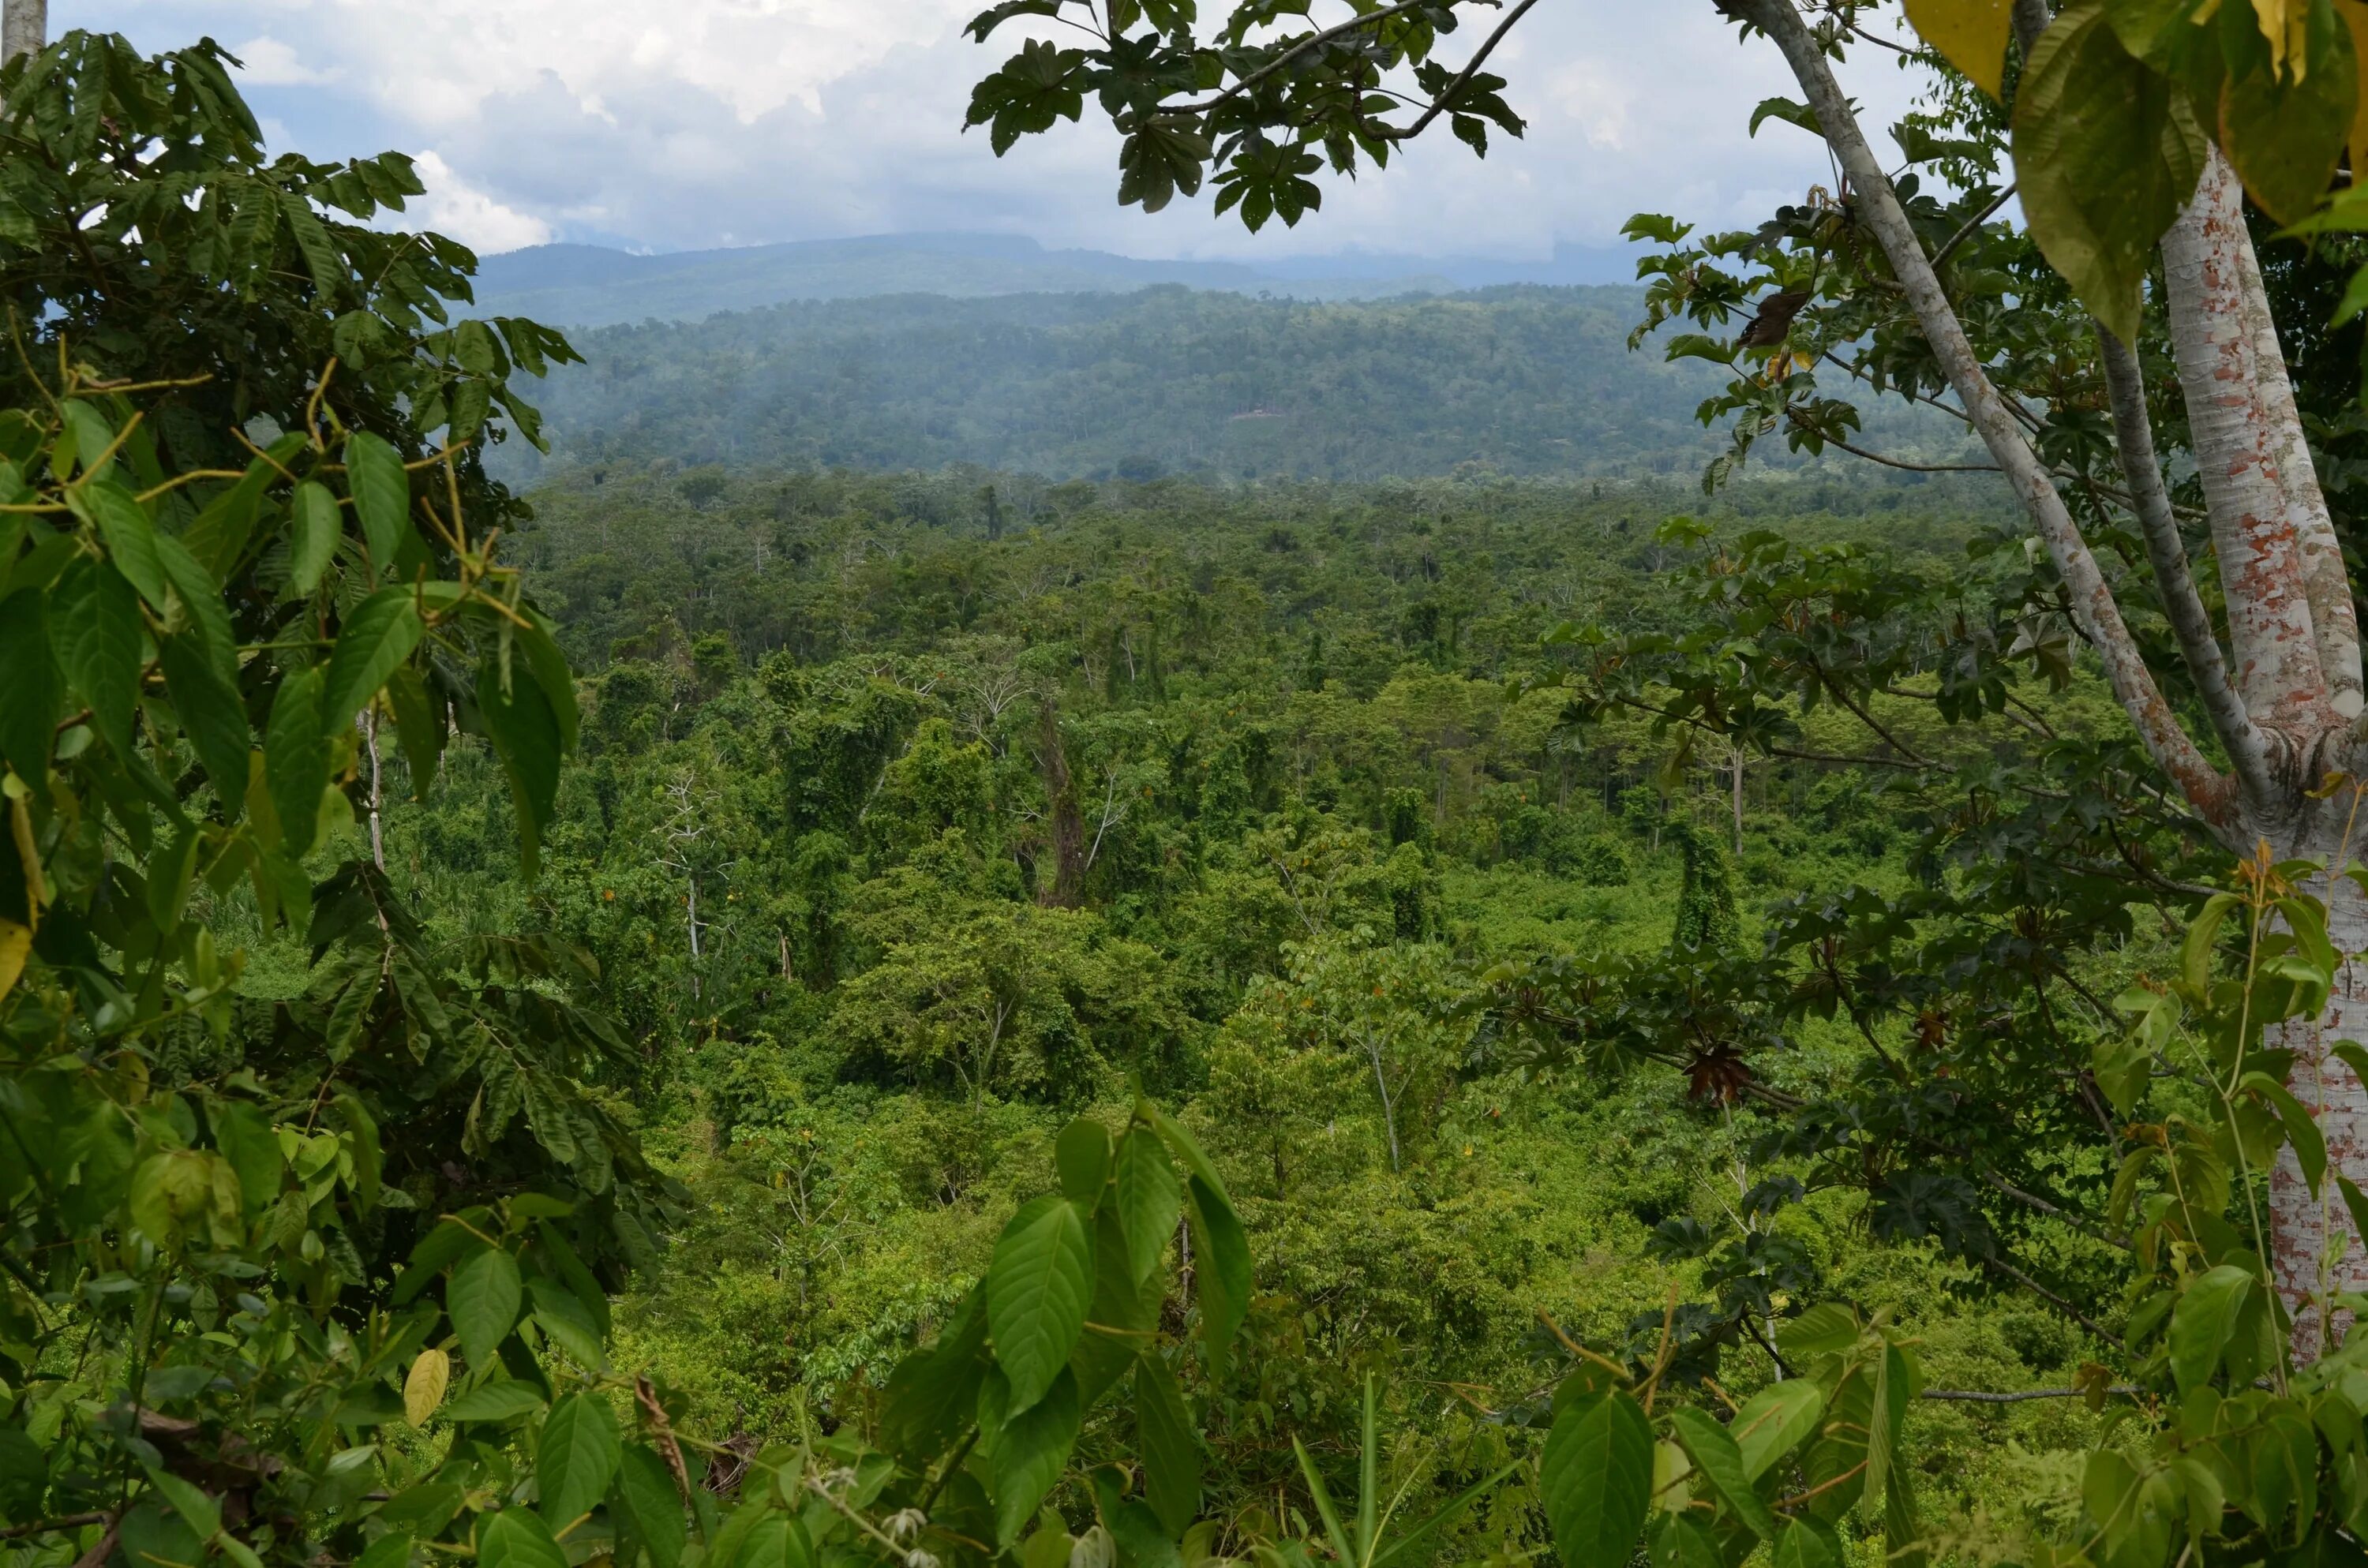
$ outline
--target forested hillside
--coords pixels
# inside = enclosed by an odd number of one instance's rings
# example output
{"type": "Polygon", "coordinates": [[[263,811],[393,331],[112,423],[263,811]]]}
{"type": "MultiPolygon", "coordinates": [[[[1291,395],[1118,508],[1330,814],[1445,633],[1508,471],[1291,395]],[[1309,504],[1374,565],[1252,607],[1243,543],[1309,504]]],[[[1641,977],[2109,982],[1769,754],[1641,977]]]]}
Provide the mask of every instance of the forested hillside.
{"type": "MultiPolygon", "coordinates": [[[[1269,476],[1357,480],[1462,473],[1512,476],[1692,475],[1725,441],[1694,416],[1723,380],[1716,368],[1628,349],[1643,308],[1640,290],[1507,288],[1441,299],[1329,305],[1164,288],[1126,294],[1028,295],[985,301],[913,296],[789,304],[688,324],[614,327],[582,335],[587,363],[554,376],[545,407],[562,463],[631,458],[907,470],[962,462],[1061,479],[1190,473],[1230,483],[1269,476]]],[[[1878,415],[1871,438],[1887,456],[1962,462],[1963,428],[1942,415],[1878,415]]],[[[509,453],[515,473],[542,472],[528,454],[509,453]]],[[[1761,461],[1786,463],[1783,441],[1764,444],[1761,461]]]]}

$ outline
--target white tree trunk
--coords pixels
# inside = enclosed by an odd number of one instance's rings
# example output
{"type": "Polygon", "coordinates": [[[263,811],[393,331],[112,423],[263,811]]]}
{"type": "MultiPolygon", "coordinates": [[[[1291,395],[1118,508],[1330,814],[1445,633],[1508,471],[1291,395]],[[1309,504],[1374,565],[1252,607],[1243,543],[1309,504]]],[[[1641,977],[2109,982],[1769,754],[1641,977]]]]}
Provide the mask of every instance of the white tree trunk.
{"type": "Polygon", "coordinates": [[[47,0],[0,0],[0,64],[19,54],[38,51],[47,44],[47,0]]]}
{"type": "MultiPolygon", "coordinates": [[[[2273,1278],[2295,1322],[2294,1343],[2298,1360],[2313,1360],[2323,1351],[2319,1303],[2340,1293],[2368,1290],[2368,1247],[2355,1232],[2335,1181],[2339,1174],[2368,1186],[2368,1086],[2331,1050],[2341,1040],[2368,1043],[2368,960],[2352,959],[2340,966],[2328,1007],[2316,1023],[2289,1025],[2267,1041],[2292,1051],[2296,1058],[2288,1086],[2312,1115],[2328,1144],[2328,1168],[2322,1192],[2314,1198],[2291,1147],[2283,1148],[2270,1179],[2270,1229],[2273,1278]]],[[[2328,803],[2333,822],[2283,852],[2337,866],[2361,858],[2368,810],[2352,821],[2352,790],[2345,790],[2328,803]]],[[[2329,937],[2339,954],[2351,955],[2368,949],[2368,901],[2352,881],[2317,878],[2305,891],[2329,899],[2329,937]]],[[[2338,1312],[2330,1343],[2339,1342],[2351,1314],[2338,1312]]]]}
{"type": "Polygon", "coordinates": [[[2302,444],[2289,391],[2283,422],[2272,416],[2249,282],[2258,277],[2243,214],[2241,188],[2224,157],[2210,155],[2192,202],[2163,239],[2169,324],[2224,589],[2236,685],[2255,722],[2281,733],[2292,746],[2322,727],[2331,711],[2291,495],[2302,486],[2283,471],[2302,444]]]}

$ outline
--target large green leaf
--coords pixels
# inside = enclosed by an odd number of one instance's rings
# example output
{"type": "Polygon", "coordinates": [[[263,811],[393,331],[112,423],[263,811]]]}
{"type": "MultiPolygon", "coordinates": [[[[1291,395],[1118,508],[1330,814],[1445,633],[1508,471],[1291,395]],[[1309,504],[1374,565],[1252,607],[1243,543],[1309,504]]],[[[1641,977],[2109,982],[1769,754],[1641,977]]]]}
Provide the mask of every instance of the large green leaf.
{"type": "Polygon", "coordinates": [[[563,752],[559,725],[540,683],[521,676],[505,684],[497,661],[489,660],[480,670],[477,693],[480,712],[507,778],[518,819],[523,869],[530,878],[538,867],[541,834],[553,819],[563,752]]]}
{"type": "Polygon", "coordinates": [[[1144,1473],[1144,1498],[1170,1536],[1179,1537],[1201,1511],[1202,1457],[1199,1437],[1174,1375],[1162,1356],[1155,1353],[1142,1356],[1135,1361],[1134,1384],[1137,1426],[1144,1473]]]}
{"type": "Polygon", "coordinates": [[[662,1457],[643,1443],[632,1443],[623,1449],[610,1502],[611,1515],[620,1516],[648,1555],[652,1568],[677,1568],[689,1539],[686,1517],[674,1480],[662,1457]]]}
{"type": "Polygon", "coordinates": [[[243,477],[207,504],[182,537],[191,551],[215,577],[226,577],[249,543],[257,512],[267,492],[280,476],[283,465],[306,445],[302,432],[284,434],[249,465],[243,477]]]}
{"type": "Polygon", "coordinates": [[[1195,1282],[1201,1312],[1203,1340],[1212,1378],[1223,1378],[1234,1336],[1247,1315],[1252,1280],[1251,1259],[1246,1231],[1226,1196],[1197,1172],[1187,1180],[1187,1192],[1191,1233],[1196,1244],[1195,1282]]]}
{"type": "Polygon", "coordinates": [[[38,590],[22,589],[0,600],[0,669],[7,673],[0,682],[0,757],[22,778],[39,786],[44,777],[54,743],[54,730],[63,695],[63,685],[51,647],[44,597],[38,590]]]}
{"type": "Polygon", "coordinates": [[[141,673],[143,632],[135,590],[112,565],[79,556],[60,574],[49,600],[48,624],[52,652],[71,690],[90,709],[97,730],[122,757],[131,755],[131,730],[141,673]]]}
{"type": "Polygon", "coordinates": [[[323,678],[320,668],[313,665],[283,678],[270,716],[264,746],[267,779],[272,808],[279,818],[284,850],[290,859],[299,859],[311,850],[315,836],[324,793],[329,786],[331,752],[319,720],[323,678]]]}
{"type": "Polygon", "coordinates": [[[1793,1520],[1787,1523],[1776,1542],[1771,1559],[1772,1568],[1836,1568],[1837,1558],[1826,1535],[1811,1523],[1804,1520],[1793,1520]]]}
{"type": "Polygon", "coordinates": [[[344,729],[373,699],[396,668],[404,663],[426,631],[412,590],[394,586],[370,596],[347,616],[328,663],[322,705],[324,733],[333,734],[344,729]]]}
{"type": "MultiPolygon", "coordinates": [[[[798,1518],[778,1515],[764,1515],[742,1538],[729,1559],[730,1568],[808,1568],[814,1558],[809,1534],[798,1518]]],[[[744,1510],[757,1505],[743,1504],[744,1510]]]]}
{"type": "Polygon", "coordinates": [[[1109,1179],[1112,1164],[1110,1133],[1101,1124],[1087,1118],[1077,1118],[1065,1127],[1055,1141],[1055,1166],[1062,1191],[1089,1214],[1098,1204],[1109,1179]]]}
{"type": "Polygon", "coordinates": [[[1755,1483],[1781,1457],[1815,1432],[1825,1404],[1824,1392],[1817,1383],[1803,1377],[1768,1386],[1742,1405],[1728,1429],[1740,1453],[1746,1476],[1755,1483]]]}
{"type": "Polygon", "coordinates": [[[1062,1474],[1079,1431],[1081,1416],[1076,1382],[1064,1367],[1044,1397],[1011,1416],[996,1437],[992,1456],[997,1543],[1007,1546],[1017,1540],[1062,1474]]]}
{"type": "Polygon", "coordinates": [[[1139,1288],[1131,1276],[1124,1236],[1111,1207],[1107,1206],[1095,1216],[1094,1289],[1086,1324],[1070,1362],[1076,1375],[1082,1405],[1089,1409],[1129,1370],[1138,1354],[1150,1345],[1159,1302],[1153,1292],[1139,1288]]]}
{"type": "Polygon", "coordinates": [[[253,744],[248,719],[236,688],[223,680],[198,636],[185,631],[165,638],[159,647],[160,666],[176,715],[213,787],[223,821],[234,824],[243,812],[253,744]]]}
{"type": "Polygon", "coordinates": [[[556,1533],[593,1510],[608,1494],[623,1455],[620,1435],[615,1414],[603,1397],[579,1392],[561,1398],[545,1420],[537,1448],[535,1468],[541,1514],[556,1533]]]}
{"type": "Polygon", "coordinates": [[[165,607],[165,575],[157,553],[157,538],[153,520],[131,494],[112,479],[96,480],[85,488],[85,502],[106,544],[112,562],[149,604],[162,613],[165,607]]]}
{"type": "Polygon", "coordinates": [[[2208,1383],[2236,1331],[2241,1311],[2255,1284],[2254,1277],[2242,1267],[2222,1264],[2190,1282],[2173,1310],[2167,1340],[2171,1366],[2178,1387],[2183,1394],[2208,1383]]]}
{"type": "Polygon", "coordinates": [[[507,1422],[541,1408],[546,1401],[541,1391],[532,1383],[514,1380],[486,1383],[445,1404],[439,1414],[443,1419],[457,1424],[476,1422],[492,1423],[507,1422]]]}
{"type": "Polygon", "coordinates": [[[1150,1129],[1138,1125],[1132,1128],[1119,1144],[1115,1164],[1117,1212],[1125,1232],[1129,1267],[1137,1285],[1150,1278],[1174,1236],[1182,1208],[1182,1190],[1167,1150],[1150,1129]]]}
{"type": "Polygon", "coordinates": [[[374,565],[383,572],[393,561],[404,530],[409,527],[410,481],[397,450],[381,437],[368,431],[357,431],[348,437],[345,450],[349,486],[359,521],[374,565]]]}
{"type": "Polygon", "coordinates": [[[2011,141],[2021,198],[2035,243],[2085,307],[2124,344],[2137,340],[2142,286],[2156,245],[2191,198],[2207,155],[2203,133],[2173,85],[2128,53],[2106,17],[2104,0],[2072,0],[2034,49],[2016,93],[2011,141]]]}
{"type": "Polygon", "coordinates": [[[441,701],[430,696],[425,678],[417,669],[405,665],[392,672],[386,684],[386,695],[397,726],[397,739],[410,775],[413,799],[424,801],[434,782],[447,738],[445,709],[441,701]]]}
{"type": "Polygon", "coordinates": [[[476,1568],[569,1568],[566,1555],[543,1520],[529,1510],[512,1507],[480,1517],[476,1531],[476,1568]]]}
{"type": "Polygon", "coordinates": [[[1540,1461],[1540,1492],[1558,1551],[1566,1568],[1625,1568],[1635,1551],[1650,1499],[1654,1438],[1649,1422],[1630,1394],[1616,1390],[1601,1397],[1575,1403],[1555,1418],[1540,1461]]]}
{"type": "Polygon", "coordinates": [[[309,596],[316,590],[334,554],[341,531],[338,502],[324,484],[309,481],[297,486],[294,494],[290,526],[289,578],[291,588],[300,596],[309,596]]]}
{"type": "Polygon", "coordinates": [[[887,1384],[882,1419],[882,1441],[887,1449],[910,1464],[925,1464],[950,1448],[972,1421],[987,1362],[985,1355],[987,1327],[982,1290],[974,1289],[963,1301],[932,1348],[908,1354],[893,1370],[887,1384]]]}
{"type": "Polygon", "coordinates": [[[1736,1442],[1725,1426],[1699,1409],[1680,1407],[1671,1413],[1672,1430],[1722,1503],[1763,1541],[1773,1544],[1778,1528],[1773,1513],[1754,1488],[1753,1480],[1736,1442]]]}
{"type": "Polygon", "coordinates": [[[446,1309],[472,1370],[491,1365],[497,1348],[517,1321],[524,1294],[518,1262],[503,1248],[487,1246],[466,1257],[453,1268],[446,1289],[446,1309]]]}
{"type": "Polygon", "coordinates": [[[1081,1334],[1092,1283],[1092,1246],[1087,1226],[1074,1205],[1058,1195],[1045,1195],[1024,1206],[1008,1224],[998,1241],[984,1284],[987,1322],[994,1339],[996,1361],[1010,1382],[1010,1408],[1023,1412],[1043,1398],[1064,1369],[1081,1334]]]}

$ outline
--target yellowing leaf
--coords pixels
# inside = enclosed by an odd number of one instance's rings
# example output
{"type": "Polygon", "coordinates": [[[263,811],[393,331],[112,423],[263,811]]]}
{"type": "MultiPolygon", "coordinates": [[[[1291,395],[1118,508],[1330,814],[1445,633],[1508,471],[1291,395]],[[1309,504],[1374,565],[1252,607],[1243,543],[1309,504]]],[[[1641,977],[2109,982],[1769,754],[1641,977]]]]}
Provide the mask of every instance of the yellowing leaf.
{"type": "Polygon", "coordinates": [[[450,1366],[449,1355],[443,1350],[432,1347],[420,1352],[404,1381],[404,1396],[406,1419],[414,1427],[422,1427],[441,1405],[449,1387],[450,1366]]]}
{"type": "Polygon", "coordinates": [[[2347,138],[2351,166],[2355,187],[2368,169],[2368,5],[2357,0],[2339,0],[2334,10],[2349,28],[2353,44],[2356,66],[2360,78],[2352,121],[2347,138]]]}
{"type": "Polygon", "coordinates": [[[1908,19],[1926,42],[1994,98],[2001,93],[2006,50],[2011,36],[2011,0],[1905,0],[1908,19]]]}
{"type": "Polygon", "coordinates": [[[2271,49],[2272,73],[2283,77],[2291,62],[2294,82],[2304,81],[2307,71],[2307,27],[2311,6],[2308,0],[2251,0],[2259,26],[2271,49]]]}
{"type": "Polygon", "coordinates": [[[31,948],[34,933],[27,926],[6,920],[0,920],[0,998],[6,998],[20,977],[31,948]]]}

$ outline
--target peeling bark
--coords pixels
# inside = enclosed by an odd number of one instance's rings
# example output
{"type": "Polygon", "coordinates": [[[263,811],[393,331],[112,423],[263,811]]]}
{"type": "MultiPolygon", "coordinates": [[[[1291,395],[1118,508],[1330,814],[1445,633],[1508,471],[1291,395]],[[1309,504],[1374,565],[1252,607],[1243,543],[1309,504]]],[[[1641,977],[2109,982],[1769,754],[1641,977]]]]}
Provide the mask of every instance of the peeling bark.
{"type": "Polygon", "coordinates": [[[2322,670],[2302,546],[2279,460],[2283,447],[2268,401],[2246,281],[2252,249],[2243,216],[2241,187],[2216,151],[2208,159],[2194,199],[2162,241],[2171,337],[2190,418],[2192,445],[2206,498],[2226,608],[2237,687],[2256,722],[2284,733],[2297,745],[2332,716],[2328,684],[2322,670]]]}

